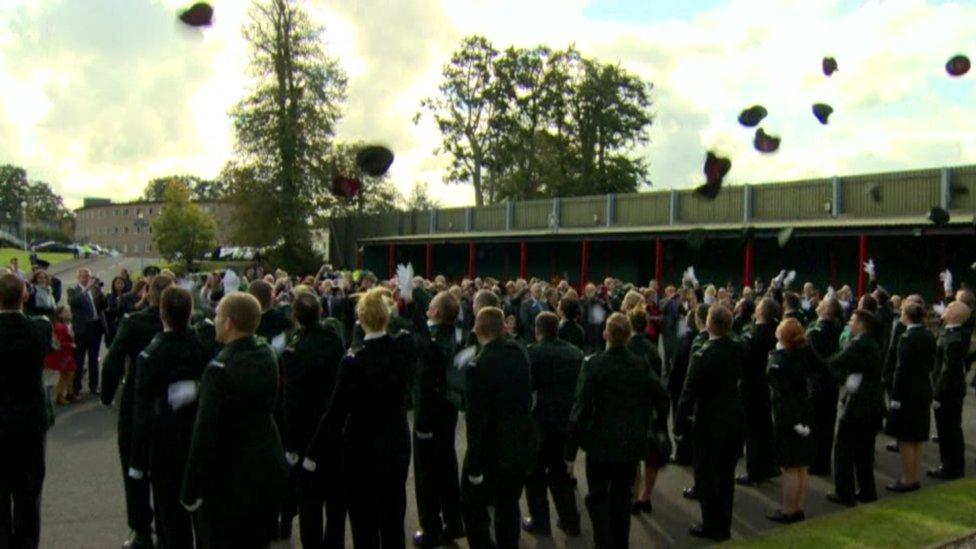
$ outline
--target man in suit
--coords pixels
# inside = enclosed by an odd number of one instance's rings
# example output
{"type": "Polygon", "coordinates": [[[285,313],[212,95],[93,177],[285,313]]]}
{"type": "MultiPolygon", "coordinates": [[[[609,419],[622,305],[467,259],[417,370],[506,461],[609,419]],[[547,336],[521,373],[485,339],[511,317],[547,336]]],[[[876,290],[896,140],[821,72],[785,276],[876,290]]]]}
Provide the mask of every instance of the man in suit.
{"type": "Polygon", "coordinates": [[[874,314],[861,308],[853,312],[849,322],[852,338],[844,349],[828,361],[828,367],[836,379],[842,380],[841,409],[838,421],[834,454],[834,470],[835,492],[827,496],[831,502],[853,507],[859,501],[868,503],[877,499],[874,473],[874,443],[884,415],[883,390],[881,380],[882,356],[874,335],[878,331],[877,320],[874,314]],[[855,492],[855,479],[858,490],[855,492]]]}
{"type": "Polygon", "coordinates": [[[147,478],[134,478],[128,474],[131,466],[130,459],[133,446],[132,438],[137,362],[137,358],[163,328],[159,307],[161,293],[173,283],[173,279],[163,274],[152,279],[147,296],[148,307],[137,312],[126,315],[121,321],[118,332],[105,358],[103,366],[103,389],[101,400],[104,405],[111,406],[120,382],[125,379],[119,405],[118,434],[119,457],[122,469],[128,524],[133,533],[123,547],[135,549],[154,547],[151,533],[152,515],[150,504],[150,486],[147,478]],[[126,368],[127,361],[133,366],[126,368]]]}
{"type": "MultiPolygon", "coordinates": [[[[769,353],[776,347],[776,332],[779,306],[770,298],[763,298],[756,307],[754,328],[744,336],[746,351],[741,390],[742,403],[745,409],[747,422],[746,439],[746,474],[736,478],[737,483],[748,486],[762,482],[779,474],[774,465],[773,431],[769,386],[766,380],[766,371],[769,353]]],[[[791,295],[796,299],[796,294],[787,293],[791,295]]]]}
{"type": "MultiPolygon", "coordinates": [[[[447,375],[458,346],[455,324],[460,304],[451,292],[439,292],[429,303],[425,319],[415,327],[414,334],[418,354],[417,369],[413,386],[414,434],[414,476],[418,515],[421,530],[414,534],[413,541],[416,546],[424,548],[439,546],[464,535],[460,509],[457,458],[455,448],[455,439],[458,411],[447,398],[447,375]]],[[[422,316],[414,315],[415,323],[422,316]]]]}
{"type": "Polygon", "coordinates": [[[500,308],[486,307],[476,315],[475,331],[482,349],[466,372],[467,384],[466,403],[467,449],[463,465],[461,494],[462,508],[469,544],[472,549],[517,549],[519,537],[519,500],[526,475],[535,460],[535,441],[531,416],[530,362],[524,348],[504,337],[504,315],[500,308]],[[492,520],[487,507],[493,507],[494,544],[490,533],[492,520]]]}
{"type": "Polygon", "coordinates": [[[526,482],[526,497],[529,515],[522,520],[523,531],[549,536],[551,528],[547,490],[551,493],[559,518],[558,527],[569,535],[580,535],[580,515],[575,503],[574,485],[563,459],[566,443],[568,423],[578,377],[583,358],[582,352],[572,344],[558,338],[559,320],[555,313],[545,312],[536,317],[536,343],[528,347],[531,369],[532,388],[537,396],[533,414],[536,430],[540,437],[539,451],[536,463],[526,482]]]}
{"type": "Polygon", "coordinates": [[[87,357],[88,385],[92,395],[97,395],[99,390],[99,357],[103,336],[102,312],[106,303],[98,281],[87,268],[82,268],[77,271],[78,284],[68,290],[68,301],[72,314],[72,327],[74,332],[76,372],[74,380],[74,393],[76,397],[80,393],[86,368],[85,363],[87,357]]]}
{"type": "Polygon", "coordinates": [[[286,458],[272,414],[277,396],[278,376],[274,351],[255,334],[261,319],[261,306],[253,296],[239,292],[225,296],[218,307],[215,323],[217,338],[225,346],[204,372],[200,389],[199,409],[194,429],[181,495],[181,502],[190,512],[198,512],[204,548],[268,547],[273,534],[270,525],[278,512],[288,473],[286,458]]]}
{"type": "Polygon", "coordinates": [[[42,379],[45,355],[51,346],[52,327],[45,317],[29,318],[23,314],[23,304],[27,296],[24,282],[14,274],[0,274],[0,449],[0,547],[37,548],[39,543],[41,514],[41,495],[45,471],[45,442],[48,425],[47,406],[42,379]]]}
{"type": "Polygon", "coordinates": [[[739,392],[745,358],[741,344],[731,339],[732,313],[722,305],[712,305],[709,310],[705,326],[710,340],[693,355],[677,409],[674,428],[676,436],[693,436],[696,449],[694,461],[695,493],[700,502],[702,522],[688,529],[691,535],[718,541],[728,539],[730,534],[735,481],[734,477],[736,462],[741,454],[745,430],[745,413],[739,392]]]}
{"type": "Polygon", "coordinates": [[[542,302],[542,288],[540,283],[533,283],[530,288],[530,293],[520,304],[518,317],[520,332],[525,341],[532,341],[534,336],[535,319],[537,315],[546,309],[546,305],[542,302]]]}
{"type": "Polygon", "coordinates": [[[962,477],[965,471],[964,456],[965,448],[962,427],[962,409],[966,391],[965,377],[967,369],[968,334],[965,333],[965,325],[972,313],[966,304],[961,301],[954,301],[948,305],[943,316],[944,324],[938,342],[935,366],[935,387],[933,404],[939,443],[941,465],[928,471],[928,477],[943,479],[953,479],[962,477]]]}

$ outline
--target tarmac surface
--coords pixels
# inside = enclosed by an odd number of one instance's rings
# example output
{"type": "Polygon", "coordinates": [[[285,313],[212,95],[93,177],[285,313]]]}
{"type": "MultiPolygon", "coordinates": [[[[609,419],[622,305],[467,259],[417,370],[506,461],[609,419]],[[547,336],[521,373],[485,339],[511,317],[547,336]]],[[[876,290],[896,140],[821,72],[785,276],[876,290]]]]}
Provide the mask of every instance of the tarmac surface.
{"type": "MultiPolygon", "coordinates": [[[[42,548],[114,549],[128,537],[124,508],[124,499],[116,436],[117,412],[84,395],[84,400],[57,411],[56,423],[48,433],[47,466],[42,508],[42,548]]],[[[653,497],[654,511],[634,518],[631,523],[631,547],[701,547],[707,545],[687,535],[687,527],[700,519],[698,503],[681,497],[681,489],[692,484],[691,468],[671,465],[661,471],[653,497]]],[[[740,540],[758,537],[778,525],[765,519],[765,514],[779,506],[780,482],[776,479],[756,487],[736,487],[732,537],[740,540]]],[[[586,487],[582,456],[577,460],[575,474],[579,481],[577,500],[583,515],[582,536],[569,538],[555,527],[551,538],[522,535],[520,546],[528,548],[592,548],[592,532],[583,504],[586,487]]],[[[61,277],[66,287],[74,281],[73,271],[80,263],[89,266],[107,284],[122,265],[134,272],[139,269],[140,259],[118,257],[72,262],[53,267],[51,271],[61,277]]],[[[883,486],[897,479],[899,467],[898,456],[883,449],[889,438],[878,436],[876,456],[876,479],[880,498],[898,497],[885,491],[883,486]]],[[[806,512],[808,518],[844,511],[842,507],[827,502],[824,496],[833,489],[828,478],[812,477],[806,512]]],[[[968,477],[976,473],[976,405],[970,391],[964,412],[964,432],[967,438],[967,459],[968,477]]],[[[405,535],[410,536],[418,528],[411,466],[411,475],[408,479],[408,496],[405,535]]],[[[925,467],[938,465],[938,446],[928,442],[925,449],[925,467]]],[[[274,543],[273,548],[299,547],[297,521],[292,539],[274,543]]],[[[458,423],[457,448],[459,459],[464,456],[464,419],[458,423]]],[[[942,482],[929,479],[922,479],[923,489],[942,482]]],[[[457,547],[466,548],[468,543],[460,539],[457,547]]],[[[347,528],[347,547],[353,547],[347,528]]],[[[740,474],[745,463],[740,461],[740,474]]]]}

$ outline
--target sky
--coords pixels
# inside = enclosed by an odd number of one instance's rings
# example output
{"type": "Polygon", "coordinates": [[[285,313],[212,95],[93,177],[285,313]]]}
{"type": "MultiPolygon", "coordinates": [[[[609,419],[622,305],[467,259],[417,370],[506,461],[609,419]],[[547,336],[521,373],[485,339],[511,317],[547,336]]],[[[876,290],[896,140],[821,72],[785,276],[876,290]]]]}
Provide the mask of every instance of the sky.
{"type": "MultiPolygon", "coordinates": [[[[323,44],[349,75],[348,97],[336,138],[388,144],[398,156],[390,175],[404,194],[421,181],[445,207],[473,204],[471,187],[442,183],[448,158],[434,153],[442,138],[429,117],[413,122],[422,98],[435,94],[442,68],[465,35],[483,34],[498,47],[546,45],[561,49],[573,43],[585,54],[623,67],[654,83],[651,143],[632,152],[648,160],[653,189],[684,188],[703,182],[702,163],[708,149],[732,158],[728,183],[754,183],[974,163],[976,154],[976,71],[956,80],[945,73],[945,61],[959,52],[976,59],[976,1],[894,0],[352,0],[308,0],[311,17],[324,28],[323,44]],[[752,149],[752,132],[736,123],[739,111],[757,103],[769,109],[765,130],[782,138],[780,151],[765,156],[752,149]],[[820,126],[809,110],[815,102],[827,102],[836,109],[827,126],[820,126]],[[824,55],[836,57],[840,70],[828,79],[819,71],[824,55]]],[[[175,22],[180,0],[0,0],[0,162],[24,166],[31,178],[48,181],[75,208],[89,195],[121,201],[137,198],[150,178],[179,172],[214,178],[233,155],[234,143],[228,111],[249,91],[248,48],[241,35],[250,2],[243,0],[214,0],[215,26],[199,34],[187,33],[175,22]]]]}

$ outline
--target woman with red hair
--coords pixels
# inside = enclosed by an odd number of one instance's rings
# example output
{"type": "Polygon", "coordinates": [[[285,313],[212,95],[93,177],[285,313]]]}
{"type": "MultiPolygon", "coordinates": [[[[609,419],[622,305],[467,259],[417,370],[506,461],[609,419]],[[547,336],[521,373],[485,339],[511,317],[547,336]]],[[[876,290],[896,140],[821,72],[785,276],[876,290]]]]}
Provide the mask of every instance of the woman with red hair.
{"type": "Polygon", "coordinates": [[[783,523],[801,522],[805,517],[804,506],[809,483],[808,468],[812,464],[815,453],[814,440],[811,436],[811,426],[813,422],[813,407],[808,395],[808,382],[817,371],[820,364],[815,354],[810,351],[802,325],[794,318],[787,318],[780,323],[776,330],[777,346],[769,355],[767,378],[770,388],[775,440],[777,451],[777,464],[782,468],[782,507],[766,516],[770,520],[783,523]]]}

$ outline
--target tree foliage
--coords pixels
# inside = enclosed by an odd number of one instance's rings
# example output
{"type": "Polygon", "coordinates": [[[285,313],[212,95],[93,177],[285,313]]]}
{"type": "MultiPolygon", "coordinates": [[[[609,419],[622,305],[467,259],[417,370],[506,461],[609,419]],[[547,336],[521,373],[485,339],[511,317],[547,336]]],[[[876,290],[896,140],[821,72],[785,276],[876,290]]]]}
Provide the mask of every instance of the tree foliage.
{"type": "Polygon", "coordinates": [[[434,209],[442,207],[440,201],[430,195],[427,183],[423,182],[417,182],[414,186],[410,194],[405,200],[404,209],[408,211],[422,211],[434,209]]]}
{"type": "Polygon", "coordinates": [[[73,220],[74,215],[65,205],[62,197],[55,193],[47,182],[30,180],[27,173],[22,167],[6,164],[0,166],[0,224],[13,223],[19,224],[22,220],[22,203],[26,203],[26,214],[28,225],[32,232],[44,230],[48,232],[60,230],[63,225],[73,220]]]}
{"type": "Polygon", "coordinates": [[[547,47],[495,49],[487,39],[477,36],[466,38],[444,69],[439,95],[422,101],[421,112],[433,116],[444,139],[437,152],[444,152],[452,159],[446,182],[473,184],[477,205],[503,200],[633,191],[647,183],[647,163],[630,152],[636,147],[646,144],[653,119],[650,109],[652,85],[620,67],[584,57],[573,47],[557,52],[547,47]]]}
{"type": "Polygon", "coordinates": [[[227,195],[227,189],[226,182],[221,179],[209,180],[191,175],[170,175],[152,179],[146,186],[142,199],[150,201],[164,201],[165,193],[169,183],[174,181],[183,183],[190,191],[191,201],[213,201],[225,199],[227,195]]]}
{"type": "Polygon", "coordinates": [[[328,56],[323,47],[323,29],[312,23],[299,0],[261,0],[252,5],[249,24],[244,28],[244,35],[250,46],[250,71],[255,80],[252,90],[231,112],[234,124],[238,161],[231,169],[240,170],[236,175],[250,178],[249,189],[232,191],[232,197],[248,199],[251,205],[243,204],[244,209],[261,217],[247,217],[248,224],[257,224],[265,234],[262,238],[280,244],[278,260],[287,268],[300,267],[314,257],[310,252],[309,224],[314,213],[315,197],[321,192],[328,170],[324,153],[330,150],[346,87],[346,76],[332,57],[328,56]],[[258,198],[263,201],[257,208],[253,201],[258,198]]]}
{"type": "Polygon", "coordinates": [[[325,222],[328,218],[354,214],[371,214],[389,212],[402,207],[404,199],[388,174],[378,177],[369,176],[358,168],[355,160],[357,152],[366,145],[361,142],[337,142],[331,148],[327,156],[326,163],[325,181],[317,187],[315,195],[315,217],[316,225],[325,222]],[[361,181],[361,190],[355,198],[349,200],[336,196],[332,191],[335,176],[351,177],[361,181]]]}
{"type": "Polygon", "coordinates": [[[189,188],[183,181],[171,180],[166,184],[164,192],[164,203],[162,213],[152,223],[153,239],[158,250],[166,259],[183,261],[189,268],[194,260],[213,250],[216,245],[216,222],[198,206],[192,202],[189,188]]]}

